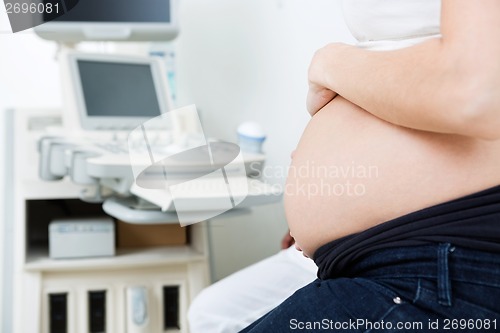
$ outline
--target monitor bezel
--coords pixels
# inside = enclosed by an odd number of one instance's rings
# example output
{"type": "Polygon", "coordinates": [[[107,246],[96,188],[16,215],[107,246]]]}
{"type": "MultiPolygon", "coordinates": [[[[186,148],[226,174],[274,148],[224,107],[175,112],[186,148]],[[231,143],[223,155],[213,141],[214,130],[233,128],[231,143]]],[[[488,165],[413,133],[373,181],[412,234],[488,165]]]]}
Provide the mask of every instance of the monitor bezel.
{"type": "Polygon", "coordinates": [[[68,56],[70,77],[77,111],[79,116],[80,124],[82,129],[90,131],[126,131],[131,130],[153,118],[148,116],[143,117],[139,116],[135,117],[121,117],[94,116],[88,115],[84,95],[78,63],[80,61],[87,61],[126,64],[133,64],[146,65],[150,68],[157,100],[161,115],[172,109],[172,104],[167,81],[163,65],[160,59],[153,57],[142,57],[102,54],[76,53],[70,53],[68,56]]]}
{"type": "Polygon", "coordinates": [[[47,40],[69,43],[75,43],[85,41],[166,41],[175,39],[179,33],[178,10],[178,0],[165,0],[169,1],[170,11],[170,22],[89,22],[83,21],[67,22],[49,21],[39,25],[34,28],[35,33],[40,37],[47,40]]]}

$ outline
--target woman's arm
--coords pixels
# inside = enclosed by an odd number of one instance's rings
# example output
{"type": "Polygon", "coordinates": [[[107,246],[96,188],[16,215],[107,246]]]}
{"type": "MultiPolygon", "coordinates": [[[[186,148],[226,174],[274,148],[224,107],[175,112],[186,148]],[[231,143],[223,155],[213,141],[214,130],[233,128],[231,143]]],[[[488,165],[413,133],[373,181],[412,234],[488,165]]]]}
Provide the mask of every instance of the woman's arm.
{"type": "Polygon", "coordinates": [[[481,138],[492,139],[500,138],[500,0],[442,0],[441,27],[442,37],[433,39],[411,47],[392,51],[369,51],[339,43],[327,45],[316,53],[309,69],[310,90],[308,97],[308,110],[312,115],[338,94],[376,116],[394,124],[422,130],[459,134],[481,138]]]}

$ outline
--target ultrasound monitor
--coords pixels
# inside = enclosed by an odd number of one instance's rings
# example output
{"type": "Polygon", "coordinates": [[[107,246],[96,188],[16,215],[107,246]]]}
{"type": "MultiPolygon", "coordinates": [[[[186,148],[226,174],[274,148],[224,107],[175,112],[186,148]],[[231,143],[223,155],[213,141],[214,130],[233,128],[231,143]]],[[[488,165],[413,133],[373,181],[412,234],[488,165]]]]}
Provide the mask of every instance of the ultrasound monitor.
{"type": "Polygon", "coordinates": [[[130,130],[135,128],[146,121],[170,110],[170,102],[166,80],[160,60],[152,57],[136,57],[109,55],[76,53],[68,55],[71,83],[80,120],[81,127],[85,130],[130,130]]]}
{"type": "MultiPolygon", "coordinates": [[[[39,36],[45,39],[67,42],[73,42],[98,40],[107,41],[151,41],[172,40],[177,36],[179,28],[177,10],[179,0],[62,0],[57,8],[59,12],[55,13],[55,9],[43,14],[37,19],[41,24],[34,29],[39,36]]],[[[52,2],[55,0],[42,0],[46,3],[52,2]]]]}

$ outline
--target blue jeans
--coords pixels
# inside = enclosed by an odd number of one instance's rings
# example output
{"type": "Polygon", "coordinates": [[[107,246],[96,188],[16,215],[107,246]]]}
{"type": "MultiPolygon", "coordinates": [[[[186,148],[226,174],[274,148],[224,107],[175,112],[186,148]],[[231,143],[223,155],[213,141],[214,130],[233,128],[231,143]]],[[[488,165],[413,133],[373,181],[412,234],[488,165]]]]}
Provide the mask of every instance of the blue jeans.
{"type": "Polygon", "coordinates": [[[246,328],[241,332],[320,332],[324,331],[337,332],[500,332],[500,255],[455,247],[449,244],[432,245],[387,249],[374,252],[354,265],[355,277],[323,280],[316,280],[298,291],[273,310],[246,328]]]}

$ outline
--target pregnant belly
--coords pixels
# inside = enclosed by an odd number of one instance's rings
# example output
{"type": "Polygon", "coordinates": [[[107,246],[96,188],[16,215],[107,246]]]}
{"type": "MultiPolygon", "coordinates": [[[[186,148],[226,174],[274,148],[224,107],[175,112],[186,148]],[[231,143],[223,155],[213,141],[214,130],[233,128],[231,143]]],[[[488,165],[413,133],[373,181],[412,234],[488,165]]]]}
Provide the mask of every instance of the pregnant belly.
{"type": "Polygon", "coordinates": [[[500,184],[500,142],[486,142],[453,135],[438,134],[413,130],[393,125],[379,119],[344,99],[338,97],[313,117],[306,128],[295,152],[287,181],[285,195],[285,208],[290,231],[306,255],[311,256],[318,247],[332,240],[361,231],[404,214],[500,184]]]}

